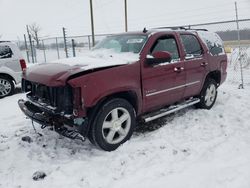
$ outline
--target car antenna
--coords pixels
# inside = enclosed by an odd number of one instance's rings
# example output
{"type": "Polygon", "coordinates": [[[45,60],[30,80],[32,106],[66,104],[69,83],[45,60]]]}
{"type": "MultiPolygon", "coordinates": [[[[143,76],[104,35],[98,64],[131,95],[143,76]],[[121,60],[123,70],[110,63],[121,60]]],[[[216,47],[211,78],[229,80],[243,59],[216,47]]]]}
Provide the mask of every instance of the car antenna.
{"type": "Polygon", "coordinates": [[[148,29],[147,31],[146,27],[144,27],[143,32],[143,33],[147,33],[148,29]]]}

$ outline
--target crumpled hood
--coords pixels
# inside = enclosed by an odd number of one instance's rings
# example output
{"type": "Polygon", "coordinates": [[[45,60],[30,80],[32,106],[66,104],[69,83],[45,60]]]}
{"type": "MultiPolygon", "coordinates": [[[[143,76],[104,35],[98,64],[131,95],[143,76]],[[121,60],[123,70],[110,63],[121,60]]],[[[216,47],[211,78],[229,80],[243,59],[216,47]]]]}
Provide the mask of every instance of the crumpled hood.
{"type": "Polygon", "coordinates": [[[32,66],[31,66],[25,71],[24,78],[30,81],[50,86],[54,86],[65,85],[65,81],[72,75],[89,70],[93,70],[101,68],[110,67],[129,64],[135,62],[139,60],[139,56],[137,54],[129,53],[110,53],[110,51],[104,50],[106,51],[91,52],[81,57],[70,58],[57,60],[50,63],[44,63],[32,66]]]}

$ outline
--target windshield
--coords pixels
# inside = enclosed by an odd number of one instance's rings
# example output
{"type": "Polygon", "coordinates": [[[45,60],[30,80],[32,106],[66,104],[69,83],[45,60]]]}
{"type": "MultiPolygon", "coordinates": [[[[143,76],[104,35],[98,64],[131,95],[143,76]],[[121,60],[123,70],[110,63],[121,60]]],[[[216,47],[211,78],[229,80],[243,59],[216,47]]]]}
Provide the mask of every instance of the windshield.
{"type": "Polygon", "coordinates": [[[146,41],[147,37],[148,36],[142,35],[112,35],[114,36],[109,36],[104,39],[97,44],[93,50],[100,49],[109,49],[114,50],[114,51],[119,53],[128,52],[136,53],[136,54],[140,53],[140,52],[146,41]]]}

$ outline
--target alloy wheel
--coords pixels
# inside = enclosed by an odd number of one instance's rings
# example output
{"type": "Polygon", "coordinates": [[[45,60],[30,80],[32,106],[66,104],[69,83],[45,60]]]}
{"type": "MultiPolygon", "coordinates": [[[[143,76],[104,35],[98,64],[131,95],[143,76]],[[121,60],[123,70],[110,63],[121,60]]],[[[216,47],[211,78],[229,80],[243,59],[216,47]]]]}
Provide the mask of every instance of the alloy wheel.
{"type": "Polygon", "coordinates": [[[11,84],[8,80],[1,78],[0,79],[0,97],[3,97],[8,95],[11,91],[11,84]]]}
{"type": "Polygon", "coordinates": [[[212,105],[216,97],[216,86],[214,84],[210,84],[207,88],[205,96],[205,104],[208,106],[212,105]]]}
{"type": "Polygon", "coordinates": [[[131,125],[131,118],[129,112],[124,108],[120,107],[114,109],[105,117],[102,128],[102,134],[107,143],[112,144],[116,144],[120,142],[128,135],[131,125]]]}

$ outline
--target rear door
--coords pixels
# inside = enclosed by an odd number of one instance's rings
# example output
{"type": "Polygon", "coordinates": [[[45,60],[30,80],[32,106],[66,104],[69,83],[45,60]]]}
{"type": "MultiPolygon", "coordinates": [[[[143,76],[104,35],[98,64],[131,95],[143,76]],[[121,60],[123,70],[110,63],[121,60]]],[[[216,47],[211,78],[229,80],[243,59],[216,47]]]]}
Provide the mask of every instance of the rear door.
{"type": "Polygon", "coordinates": [[[148,55],[150,55],[154,52],[159,51],[167,51],[171,53],[172,57],[172,61],[159,64],[155,64],[148,65],[145,59],[143,70],[142,68],[142,80],[144,103],[144,107],[145,111],[156,109],[173,103],[179,100],[183,97],[184,91],[185,79],[184,62],[180,60],[180,51],[177,40],[175,35],[164,35],[155,40],[154,44],[152,46],[148,55]]]}
{"type": "Polygon", "coordinates": [[[203,82],[208,71],[208,67],[207,54],[203,48],[202,45],[201,41],[198,39],[196,35],[189,33],[191,34],[181,34],[180,36],[185,52],[185,62],[184,64],[186,76],[186,84],[184,95],[185,99],[186,98],[199,94],[203,85],[203,82]]]}

